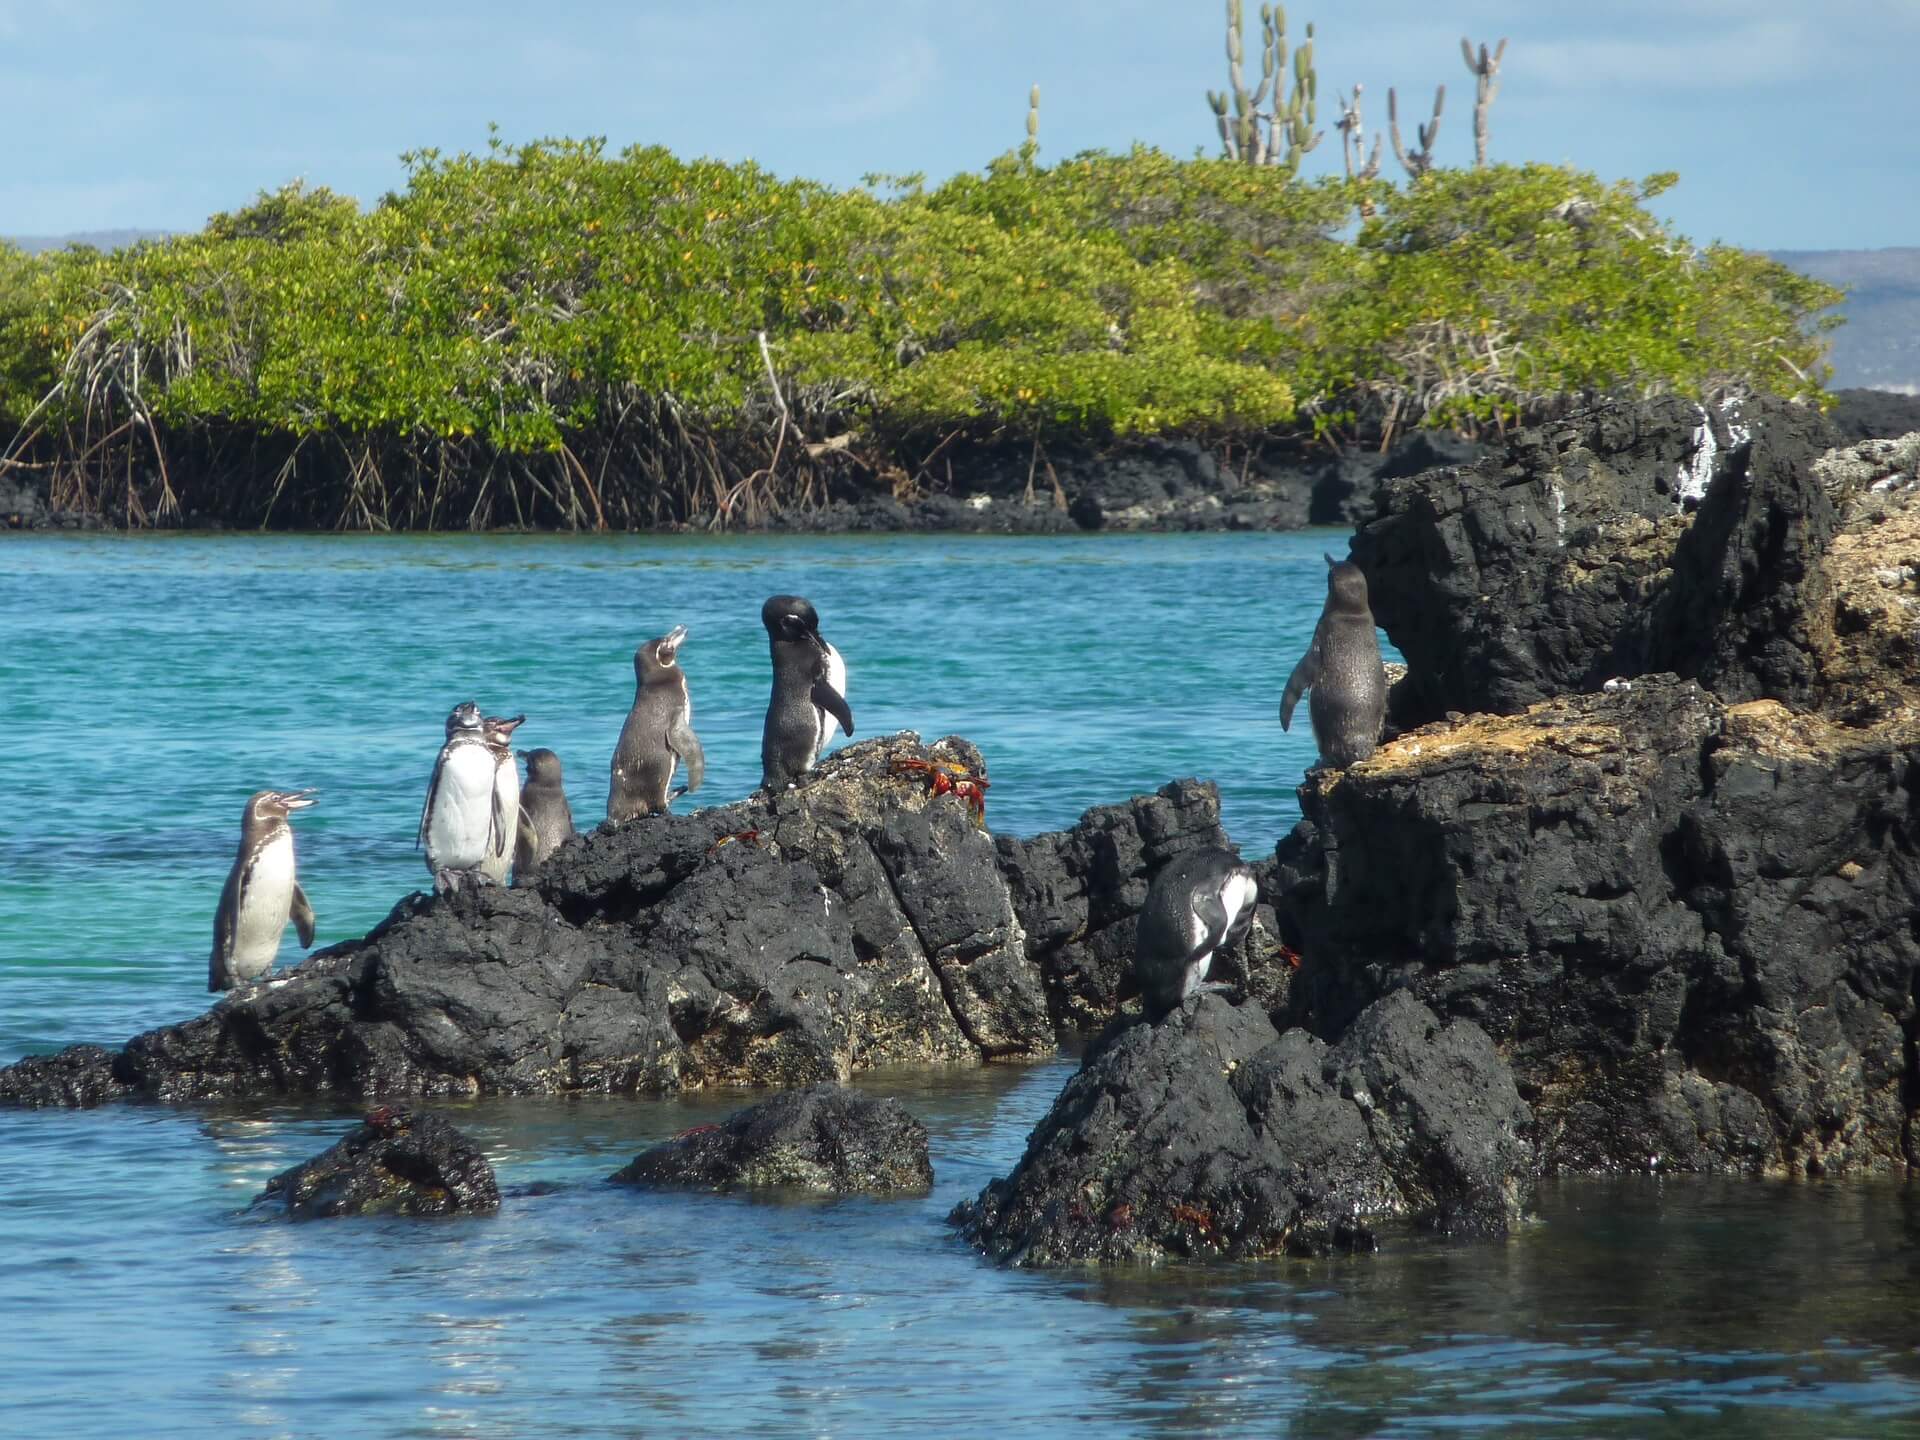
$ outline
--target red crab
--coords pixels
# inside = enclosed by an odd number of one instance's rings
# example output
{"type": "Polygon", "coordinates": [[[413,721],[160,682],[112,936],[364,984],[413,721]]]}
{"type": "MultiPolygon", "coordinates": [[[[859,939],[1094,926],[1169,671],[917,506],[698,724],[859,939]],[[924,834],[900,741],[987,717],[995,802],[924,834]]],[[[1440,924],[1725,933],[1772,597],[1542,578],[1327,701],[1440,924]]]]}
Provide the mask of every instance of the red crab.
{"type": "Polygon", "coordinates": [[[966,802],[977,824],[983,825],[986,802],[985,792],[991,783],[984,777],[955,762],[923,760],[908,756],[895,756],[890,759],[889,773],[896,776],[917,775],[928,778],[931,794],[935,796],[952,794],[966,802]]]}

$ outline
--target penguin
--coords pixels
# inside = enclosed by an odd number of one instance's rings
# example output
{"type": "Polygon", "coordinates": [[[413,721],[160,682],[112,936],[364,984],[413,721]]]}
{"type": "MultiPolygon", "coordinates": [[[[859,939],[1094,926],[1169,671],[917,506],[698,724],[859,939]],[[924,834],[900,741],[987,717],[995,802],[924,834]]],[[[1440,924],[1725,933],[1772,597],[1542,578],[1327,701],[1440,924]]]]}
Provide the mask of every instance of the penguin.
{"type": "Polygon", "coordinates": [[[511,745],[511,736],[527,717],[522,715],[510,718],[484,717],[482,727],[483,737],[496,762],[494,789],[495,832],[490,838],[488,852],[481,866],[482,875],[496,884],[506,884],[517,841],[520,807],[521,785],[517,759],[511,745]]]}
{"type": "Polygon", "coordinates": [[[292,917],[303,949],[312,946],[316,916],[297,878],[294,842],[289,813],[314,805],[314,792],[261,790],[251,796],[244,811],[239,849],[222,891],[214,923],[214,939],[210,956],[208,990],[217,993],[257,980],[271,970],[287,921],[292,917]]]}
{"type": "Polygon", "coordinates": [[[1357,565],[1328,556],[1328,595],[1308,649],[1287,680],[1278,713],[1283,730],[1289,729],[1292,713],[1303,691],[1311,690],[1309,706],[1312,729],[1322,763],[1341,768],[1370,757],[1378,742],[1385,716],[1387,688],[1385,670],[1369,605],[1365,576],[1357,565]]]}
{"type": "Polygon", "coordinates": [[[427,867],[434,878],[435,893],[453,892],[462,876],[482,876],[481,867],[502,827],[497,803],[498,760],[485,735],[483,719],[476,703],[464,701],[449,714],[446,723],[446,741],[436,761],[422,813],[416,845],[425,843],[427,867]]]}
{"type": "Polygon", "coordinates": [[[1252,870],[1228,849],[1205,846],[1176,856],[1154,877],[1137,921],[1135,970],[1148,1019],[1156,1022],[1199,993],[1228,989],[1225,984],[1206,981],[1214,954],[1239,942],[1251,926],[1258,890],[1252,870]]]}
{"type": "Polygon", "coordinates": [[[526,752],[527,778],[519,796],[519,810],[514,857],[514,874],[517,882],[537,869],[561,843],[574,834],[574,823],[564,788],[560,758],[551,749],[537,748],[526,752]]]}
{"type": "Polygon", "coordinates": [[[666,635],[645,642],[634,652],[635,696],[612,758],[606,819],[617,823],[638,815],[666,813],[673,797],[698,791],[704,779],[704,751],[692,728],[692,709],[685,676],[676,656],[688,633],[686,626],[677,626],[666,635]],[[686,765],[686,782],[678,791],[669,791],[679,763],[686,765]]]}
{"type": "Polygon", "coordinates": [[[840,653],[820,636],[818,615],[811,603],[799,596],[776,595],[765,601],[761,618],[769,636],[774,681],[763,733],[763,788],[773,789],[792,784],[814,767],[836,724],[850,737],[854,734],[853,716],[847,701],[847,670],[840,653]]]}

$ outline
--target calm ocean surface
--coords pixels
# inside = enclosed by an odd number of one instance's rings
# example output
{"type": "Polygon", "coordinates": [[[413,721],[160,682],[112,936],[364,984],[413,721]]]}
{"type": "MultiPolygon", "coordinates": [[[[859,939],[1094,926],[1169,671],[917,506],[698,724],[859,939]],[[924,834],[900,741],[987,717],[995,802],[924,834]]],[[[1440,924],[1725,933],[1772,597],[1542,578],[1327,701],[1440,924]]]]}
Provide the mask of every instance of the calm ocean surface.
{"type": "MultiPolygon", "coordinates": [[[[641,1194],[599,1183],[641,1148],[751,1098],[492,1101],[441,1108],[486,1147],[508,1198],[493,1219],[288,1224],[245,1212],[266,1178],[345,1134],[356,1111],[329,1106],[107,1107],[92,1112],[0,1112],[0,1436],[1055,1435],[1920,1435],[1920,1193],[1894,1182],[1805,1185],[1630,1179],[1550,1187],[1539,1223],[1499,1246],[1409,1248],[1357,1261],[1035,1276],[995,1270],[951,1239],[944,1213],[1013,1165],[1071,1066],[1037,1065],[866,1076],[861,1088],[898,1097],[930,1127],[937,1183],[926,1200],[805,1203],[641,1194]]],[[[519,739],[561,753],[577,820],[598,822],[638,641],[688,624],[684,661],[710,766],[701,802],[735,799],[754,785],[768,678],[759,602],[782,590],[810,596],[847,661],[858,733],[965,734],[989,759],[993,828],[1027,835],[1184,774],[1218,779],[1227,827],[1247,855],[1265,854],[1298,816],[1293,787],[1312,754],[1306,723],[1282,735],[1273,712],[1324,595],[1323,550],[1345,553],[1342,534],[1044,539],[15,538],[0,550],[0,1061],[81,1041],[109,1043],[201,1012],[212,914],[252,789],[318,785],[322,803],[294,823],[322,945],[361,934],[427,877],[412,837],[445,712],[460,699],[529,717],[519,739]]]]}

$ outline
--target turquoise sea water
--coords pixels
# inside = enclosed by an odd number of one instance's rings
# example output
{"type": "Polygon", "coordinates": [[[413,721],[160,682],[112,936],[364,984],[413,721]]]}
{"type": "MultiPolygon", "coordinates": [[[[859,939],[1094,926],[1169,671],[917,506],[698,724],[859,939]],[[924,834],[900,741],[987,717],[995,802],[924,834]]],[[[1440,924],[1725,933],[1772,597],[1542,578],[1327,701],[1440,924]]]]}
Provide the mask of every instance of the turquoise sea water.
{"type": "MultiPolygon", "coordinates": [[[[1920,1434],[1920,1197],[1894,1182],[1788,1186],[1632,1179],[1551,1187],[1539,1223],[1502,1245],[1396,1250],[1363,1260],[1109,1274],[1023,1275],[991,1268],[950,1238],[945,1211],[1010,1166],[1071,1069],[1065,1062],[865,1076],[929,1124],[937,1181],[926,1200],[802,1203],[638,1194],[599,1183],[641,1148],[748,1098],[497,1101],[445,1108],[488,1149],[508,1198],[497,1218],[289,1225],[245,1213],[266,1178],[344,1134],[354,1112],[330,1106],[117,1107],[0,1114],[0,1435],[1413,1434],[1920,1434]]],[[[1227,827],[1247,854],[1265,853],[1298,815],[1293,791],[1312,741],[1275,723],[1278,693],[1319,609],[1332,533],[1051,539],[29,538],[0,542],[0,1062],[82,1040],[109,1043],[201,1011],[212,913],[252,789],[318,785],[322,803],[295,824],[322,945],[361,933],[427,877],[411,839],[445,711],[461,698],[529,718],[519,739],[559,751],[582,825],[604,812],[607,758],[631,696],[633,645],[677,624],[710,770],[701,801],[734,799],[755,783],[768,671],[758,604],[771,592],[808,594],[847,661],[858,732],[964,733],[988,756],[993,827],[1028,834],[1184,774],[1218,779],[1227,827]]]]}

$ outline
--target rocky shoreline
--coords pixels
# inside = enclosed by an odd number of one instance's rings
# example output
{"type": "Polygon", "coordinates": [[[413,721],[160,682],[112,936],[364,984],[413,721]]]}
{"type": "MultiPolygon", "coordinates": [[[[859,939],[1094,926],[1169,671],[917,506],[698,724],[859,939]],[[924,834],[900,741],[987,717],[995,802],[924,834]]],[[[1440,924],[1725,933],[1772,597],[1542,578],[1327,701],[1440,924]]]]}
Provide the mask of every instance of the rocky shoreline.
{"type": "MultiPolygon", "coordinates": [[[[929,763],[987,769],[968,741],[897,735],[846,746],[799,789],[577,836],[521,888],[406,899],[370,934],[116,1051],[83,1046],[0,1069],[0,1102],[34,1105],[326,1094],[347,1097],[662,1091],[717,1085],[830,1086],[874,1065],[1035,1059],[1072,1036],[1098,1036],[1017,1166],[953,1216],[972,1244],[1010,1264],[1229,1258],[1367,1248],[1389,1231],[1497,1235],[1519,1222],[1537,1176],[1630,1170],[1797,1176],[1900,1172],[1920,1157],[1920,434],[1841,445],[1811,411],[1756,403],[1715,413],[1660,401],[1606,406],[1512,437],[1499,453],[1393,482],[1352,541],[1382,624],[1409,660],[1391,695],[1389,737],[1369,760],[1304,777],[1301,821],[1256,868],[1262,900],[1246,939],[1214,971],[1234,989],[1141,1024],[1131,968],[1134,922],[1153,874],[1181,851],[1225,843],[1214,786],[1189,779],[1086,814],[1072,829],[1023,839],[987,834],[964,800],[925,783],[929,763]]],[[[713,1188],[769,1182],[855,1188],[885,1160],[892,1185],[918,1183],[911,1117],[853,1116],[817,1092],[665,1146],[622,1178],[713,1188]]]]}
{"type": "MultiPolygon", "coordinates": [[[[1438,467],[1469,465],[1503,448],[1422,429],[1390,441],[1335,447],[1301,435],[1275,435],[1255,446],[1219,447],[1191,439],[1151,439],[1106,446],[1062,444],[1042,453],[1025,444],[957,445],[915,483],[900,467],[862,459],[850,447],[818,446],[823,498],[812,505],[766,512],[728,525],[733,532],[806,534],[897,533],[1070,534],[1097,532],[1285,531],[1311,526],[1354,526],[1368,521],[1393,483],[1438,467]]],[[[1920,429],[1920,398],[1873,390],[1841,390],[1823,428],[1827,445],[1897,436],[1920,429]]],[[[19,472],[0,475],[0,532],[121,529],[110,516],[52,509],[44,485],[19,472]]],[[[189,507],[177,524],[190,532],[254,528],[251,521],[189,507]]]]}

